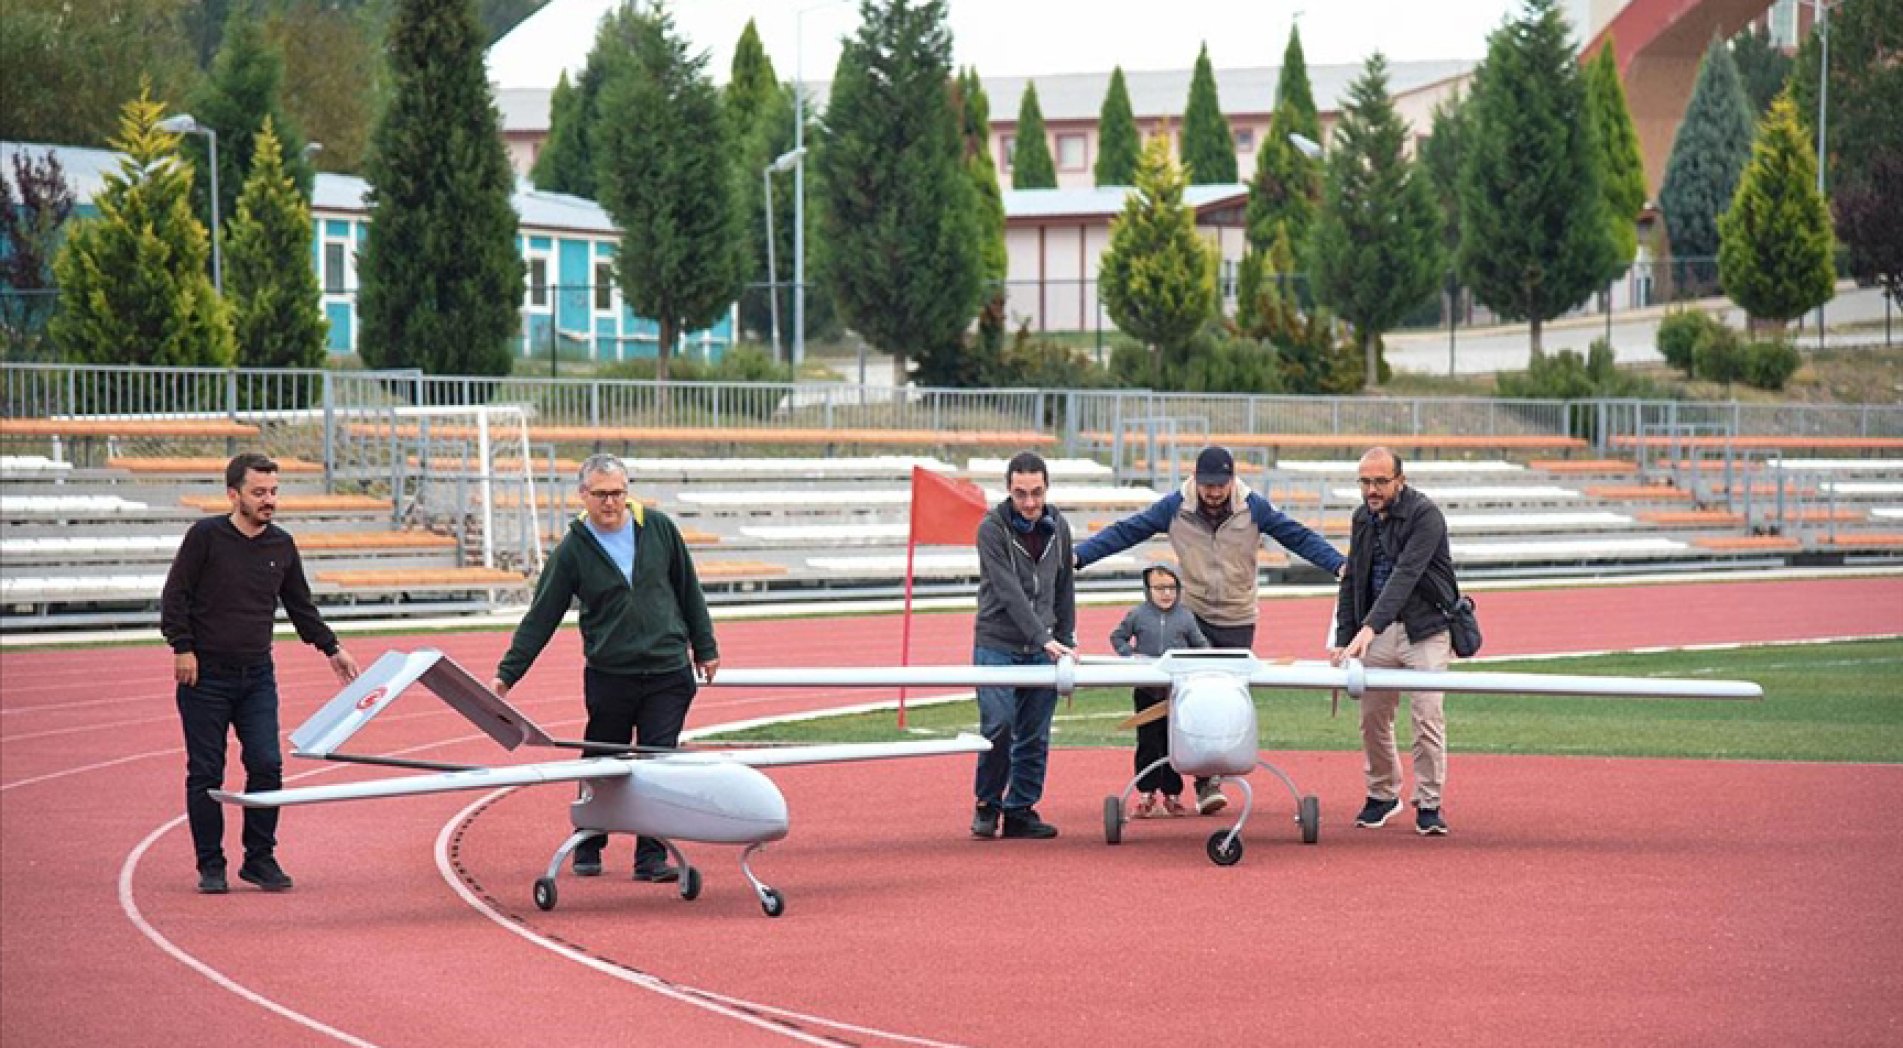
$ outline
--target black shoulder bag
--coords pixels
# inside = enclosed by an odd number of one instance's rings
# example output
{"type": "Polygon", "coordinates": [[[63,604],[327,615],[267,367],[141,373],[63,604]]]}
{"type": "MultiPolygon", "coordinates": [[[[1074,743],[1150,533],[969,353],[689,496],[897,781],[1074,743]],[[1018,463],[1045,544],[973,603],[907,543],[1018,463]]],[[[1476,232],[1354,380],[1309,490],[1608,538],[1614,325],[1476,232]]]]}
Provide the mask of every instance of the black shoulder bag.
{"type": "Polygon", "coordinates": [[[1444,616],[1448,625],[1452,649],[1455,655],[1464,658],[1472,657],[1482,648],[1483,636],[1476,612],[1476,605],[1471,597],[1459,594],[1456,586],[1452,604],[1437,602],[1436,607],[1444,616]]]}

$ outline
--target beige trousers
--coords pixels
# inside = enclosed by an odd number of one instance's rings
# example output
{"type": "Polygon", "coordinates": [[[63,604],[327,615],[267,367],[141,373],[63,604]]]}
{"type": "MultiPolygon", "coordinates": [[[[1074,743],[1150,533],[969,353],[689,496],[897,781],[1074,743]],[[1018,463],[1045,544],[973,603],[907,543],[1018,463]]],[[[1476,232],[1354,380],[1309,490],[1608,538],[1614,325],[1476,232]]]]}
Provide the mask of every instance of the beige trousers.
{"type": "MultiPolygon", "coordinates": [[[[1361,726],[1368,797],[1390,801],[1400,796],[1401,771],[1395,736],[1395,722],[1402,692],[1369,690],[1361,698],[1361,726]]],[[[1418,807],[1439,808],[1445,779],[1447,759],[1443,692],[1408,692],[1413,731],[1412,757],[1414,774],[1413,803],[1418,807]]],[[[1416,643],[1409,641],[1403,623],[1395,622],[1372,641],[1362,661],[1366,667],[1445,671],[1451,659],[1451,639],[1445,631],[1416,643]]]]}

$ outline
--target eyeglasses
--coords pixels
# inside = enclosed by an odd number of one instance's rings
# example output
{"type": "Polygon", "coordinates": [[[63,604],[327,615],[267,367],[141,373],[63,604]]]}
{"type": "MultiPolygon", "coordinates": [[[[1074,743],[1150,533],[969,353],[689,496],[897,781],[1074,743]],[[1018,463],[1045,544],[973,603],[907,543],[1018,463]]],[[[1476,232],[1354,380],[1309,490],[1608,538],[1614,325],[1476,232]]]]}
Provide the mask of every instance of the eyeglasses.
{"type": "Polygon", "coordinates": [[[1392,484],[1398,478],[1392,475],[1385,477],[1357,477],[1357,483],[1362,488],[1383,488],[1392,484]]]}
{"type": "Polygon", "coordinates": [[[1179,586],[1171,584],[1164,584],[1162,585],[1154,585],[1150,587],[1152,592],[1161,593],[1171,593],[1179,591],[1179,586]]]}
{"type": "Polygon", "coordinates": [[[618,489],[614,490],[586,490],[585,494],[598,500],[607,501],[625,500],[628,494],[628,489],[618,489]]]}

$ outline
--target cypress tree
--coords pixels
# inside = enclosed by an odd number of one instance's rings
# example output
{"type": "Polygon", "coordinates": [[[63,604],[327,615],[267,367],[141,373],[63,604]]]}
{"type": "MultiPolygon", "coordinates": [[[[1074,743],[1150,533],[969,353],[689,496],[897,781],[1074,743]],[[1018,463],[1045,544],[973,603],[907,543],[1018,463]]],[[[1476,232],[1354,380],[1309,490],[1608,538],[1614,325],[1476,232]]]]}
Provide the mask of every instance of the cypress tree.
{"type": "Polygon", "coordinates": [[[1728,50],[1714,38],[1702,61],[1694,91],[1673,143],[1659,197],[1675,258],[1709,258],[1717,253],[1719,242],[1717,220],[1735,195],[1737,181],[1750,155],[1753,132],[1749,103],[1728,50]]]}
{"type": "Polygon", "coordinates": [[[531,168],[530,179],[538,190],[589,197],[593,194],[593,176],[586,152],[580,94],[571,84],[564,69],[551,96],[549,136],[531,168]]]}
{"type": "Polygon", "coordinates": [[[1556,0],[1529,0],[1524,14],[1490,34],[1487,55],[1475,77],[1460,165],[1461,233],[1457,272],[1478,298],[1505,319],[1529,321],[1530,347],[1540,349],[1542,323],[1577,305],[1602,284],[1612,256],[1580,69],[1556,0]]]}
{"type": "Polygon", "coordinates": [[[1372,390],[1380,383],[1378,339],[1437,289],[1442,271],[1440,232],[1428,180],[1404,154],[1407,131],[1388,98],[1386,60],[1377,52],[1350,88],[1350,98],[1335,129],[1335,143],[1329,157],[1323,205],[1315,225],[1313,254],[1316,298],[1354,324],[1365,355],[1365,385],[1372,390]]]}
{"type": "Polygon", "coordinates": [[[1646,188],[1639,144],[1616,65],[1612,41],[1608,38],[1597,56],[1589,63],[1585,72],[1587,109],[1594,131],[1610,237],[1614,246],[1614,257],[1608,280],[1624,271],[1635,257],[1637,245],[1637,218],[1646,201],[1646,188]]]}
{"type": "Polygon", "coordinates": [[[1427,176],[1440,211],[1443,246],[1448,264],[1452,265],[1459,247],[1461,236],[1459,184],[1459,170],[1464,140],[1469,134],[1469,110],[1462,100],[1455,98],[1437,103],[1432,113],[1430,136],[1419,145],[1418,155],[1420,166],[1427,176]]]}
{"type": "Polygon", "coordinates": [[[1760,126],[1751,157],[1729,208],[1718,220],[1721,238],[1718,259],[1720,277],[1728,295],[1754,319],[1783,323],[1831,299],[1835,281],[1829,213],[1817,191],[1814,153],[1802,130],[1788,93],[1776,99],[1760,126]]]}
{"type": "Polygon", "coordinates": [[[511,371],[509,339],[519,332],[525,268],[515,243],[517,218],[512,199],[514,180],[498,130],[499,120],[484,70],[480,30],[471,0],[401,0],[390,26],[386,45],[392,82],[391,99],[373,134],[366,174],[370,187],[368,232],[359,257],[360,352],[366,365],[376,368],[415,366],[442,375],[500,375],[511,371]]]}
{"type": "MultiPolygon", "coordinates": [[[[782,151],[774,148],[783,136],[790,137],[791,104],[781,109],[782,86],[760,42],[754,22],[750,19],[736,44],[727,84],[721,93],[723,108],[736,158],[734,204],[745,232],[743,273],[749,283],[771,284],[777,278],[767,270],[767,241],[763,173],[782,151]]],[[[749,293],[742,297],[741,322],[746,328],[761,334],[763,341],[772,327],[771,300],[764,295],[749,293]]],[[[775,225],[792,230],[791,175],[777,176],[773,181],[787,183],[784,194],[775,186],[775,225]]],[[[775,267],[784,267],[791,259],[791,250],[781,253],[775,243],[775,267]]],[[[790,313],[783,311],[782,321],[790,328],[790,313]]]]}
{"type": "MultiPolygon", "coordinates": [[[[254,160],[257,134],[267,120],[276,128],[285,170],[301,196],[309,200],[315,171],[303,154],[304,138],[286,116],[281,100],[283,58],[264,38],[261,28],[245,7],[233,8],[209,78],[193,97],[188,110],[197,122],[217,132],[219,208],[221,221],[229,221],[254,160]]],[[[194,180],[193,205],[201,221],[210,225],[209,143],[203,135],[185,135],[180,150],[201,174],[194,180]]]]}
{"type": "Polygon", "coordinates": [[[311,260],[312,225],[309,210],[286,171],[272,121],[267,117],[257,136],[252,169],[244,185],[229,232],[229,286],[238,364],[251,367],[320,367],[324,364],[327,323],[320,311],[318,282],[311,260]]]}
{"type": "Polygon", "coordinates": [[[1296,132],[1319,144],[1321,143],[1321,127],[1306,64],[1298,26],[1292,24],[1277,83],[1276,104],[1277,112],[1286,110],[1289,114],[1285,124],[1279,128],[1279,134],[1285,138],[1287,133],[1296,132]]]}
{"type": "Polygon", "coordinates": [[[1123,212],[1112,222],[1109,247],[1100,263],[1099,291],[1110,318],[1120,329],[1149,346],[1153,355],[1155,386],[1163,388],[1169,362],[1180,360],[1192,336],[1214,315],[1217,306],[1215,276],[1217,261],[1214,250],[1196,230],[1193,212],[1182,202],[1186,183],[1183,171],[1171,160],[1168,139],[1158,135],[1146,146],[1139,163],[1135,189],[1127,196],[1123,212]]]}
{"type": "MultiPolygon", "coordinates": [[[[1321,171],[1318,162],[1300,154],[1284,129],[1300,125],[1300,113],[1287,103],[1278,106],[1266,137],[1258,149],[1254,174],[1251,179],[1245,213],[1246,248],[1238,283],[1238,321],[1249,328],[1257,291],[1263,271],[1263,256],[1279,234],[1304,249],[1308,245],[1322,193],[1321,171]]],[[[1306,267],[1298,260],[1295,267],[1300,271],[1306,267]]]]}
{"type": "Polygon", "coordinates": [[[723,108],[736,141],[743,140],[752,134],[762,114],[780,87],[774,68],[761,43],[754,21],[750,18],[736,44],[727,85],[723,93],[723,108]]]}
{"type": "Polygon", "coordinates": [[[8,360],[37,360],[46,341],[45,323],[57,304],[57,295],[30,293],[53,290],[52,261],[76,203],[71,187],[53,150],[49,149],[37,160],[23,149],[12,156],[12,178],[0,169],[0,287],[16,293],[0,294],[0,350],[8,360]]]}
{"type": "Polygon", "coordinates": [[[1748,27],[1730,40],[1728,45],[1754,115],[1761,116],[1767,112],[1773,99],[1783,90],[1792,69],[1792,58],[1770,44],[1768,28],[1761,26],[1755,29],[1748,27]]]}
{"type": "Polygon", "coordinates": [[[949,341],[921,348],[917,360],[917,380],[923,385],[968,387],[1010,381],[998,372],[1004,348],[1007,262],[1005,238],[1005,216],[1000,185],[990,151],[989,101],[975,68],[965,68],[956,77],[954,96],[959,111],[963,166],[974,188],[984,297],[978,315],[977,341],[972,345],[962,334],[949,341]]]}
{"type": "Polygon", "coordinates": [[[860,28],[844,41],[827,110],[827,132],[817,156],[823,186],[821,227],[827,247],[822,275],[845,322],[875,346],[893,355],[896,380],[903,382],[907,355],[956,339],[974,317],[983,292],[976,196],[962,162],[958,117],[951,104],[951,39],[943,0],[888,0],[863,4],[860,28]]]}
{"type": "Polygon", "coordinates": [[[75,221],[53,264],[63,304],[49,324],[49,334],[68,362],[170,366],[229,366],[235,358],[228,305],[215,292],[207,272],[208,236],[190,209],[192,169],[178,161],[178,137],[156,129],[165,109],[144,86],[139,98],[124,105],[118,137],[109,144],[125,155],[93,200],[99,216],[75,221]]]}
{"type": "Polygon", "coordinates": [[[1182,158],[1190,184],[1235,184],[1239,178],[1235,147],[1226,118],[1221,109],[1212,68],[1205,43],[1201,50],[1194,69],[1182,132],[1182,158]]]}
{"type": "Polygon", "coordinates": [[[1114,68],[1109,86],[1100,110],[1098,152],[1094,168],[1094,180],[1096,186],[1127,186],[1133,183],[1141,149],[1140,138],[1133,114],[1124,75],[1120,66],[1114,68]]]}
{"type": "Polygon", "coordinates": [[[1027,81],[1020,103],[1016,129],[1016,143],[1012,160],[1012,183],[1014,189],[1056,188],[1057,182],[1056,173],[1047,138],[1045,124],[1033,82],[1027,81]]]}
{"type": "Polygon", "coordinates": [[[670,15],[658,5],[632,15],[638,22],[633,60],[614,63],[602,88],[597,122],[590,132],[598,147],[597,163],[602,205],[623,233],[614,271],[629,307],[660,324],[656,379],[666,381],[671,352],[682,334],[712,325],[736,299],[744,276],[744,229],[737,211],[720,95],[704,72],[705,54],[691,56],[670,15]]]}

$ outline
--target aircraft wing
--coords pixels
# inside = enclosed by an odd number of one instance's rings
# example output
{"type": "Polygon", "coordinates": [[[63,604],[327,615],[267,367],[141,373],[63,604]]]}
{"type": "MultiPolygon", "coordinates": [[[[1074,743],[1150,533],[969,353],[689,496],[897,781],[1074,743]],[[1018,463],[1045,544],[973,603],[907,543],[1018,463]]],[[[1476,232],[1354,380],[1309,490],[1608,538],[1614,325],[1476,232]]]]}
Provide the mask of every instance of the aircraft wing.
{"type": "Polygon", "coordinates": [[[582,759],[474,769],[437,774],[409,776],[245,794],[214,790],[210,794],[214,800],[244,807],[282,807],[326,802],[415,795],[491,788],[624,777],[632,773],[631,761],[614,758],[586,758],[582,759]]]}
{"type": "Polygon", "coordinates": [[[1067,659],[1054,666],[937,666],[753,669],[722,669],[710,686],[799,687],[1055,687],[1067,693],[1077,687],[1168,687],[1175,678],[1153,662],[1136,660],[1079,664],[1067,659]]]}
{"type": "Polygon", "coordinates": [[[829,744],[691,751],[651,758],[667,762],[732,762],[757,767],[770,767],[893,759],[928,756],[982,753],[992,748],[990,742],[979,735],[961,733],[950,739],[906,741],[893,743],[829,744]]]}

